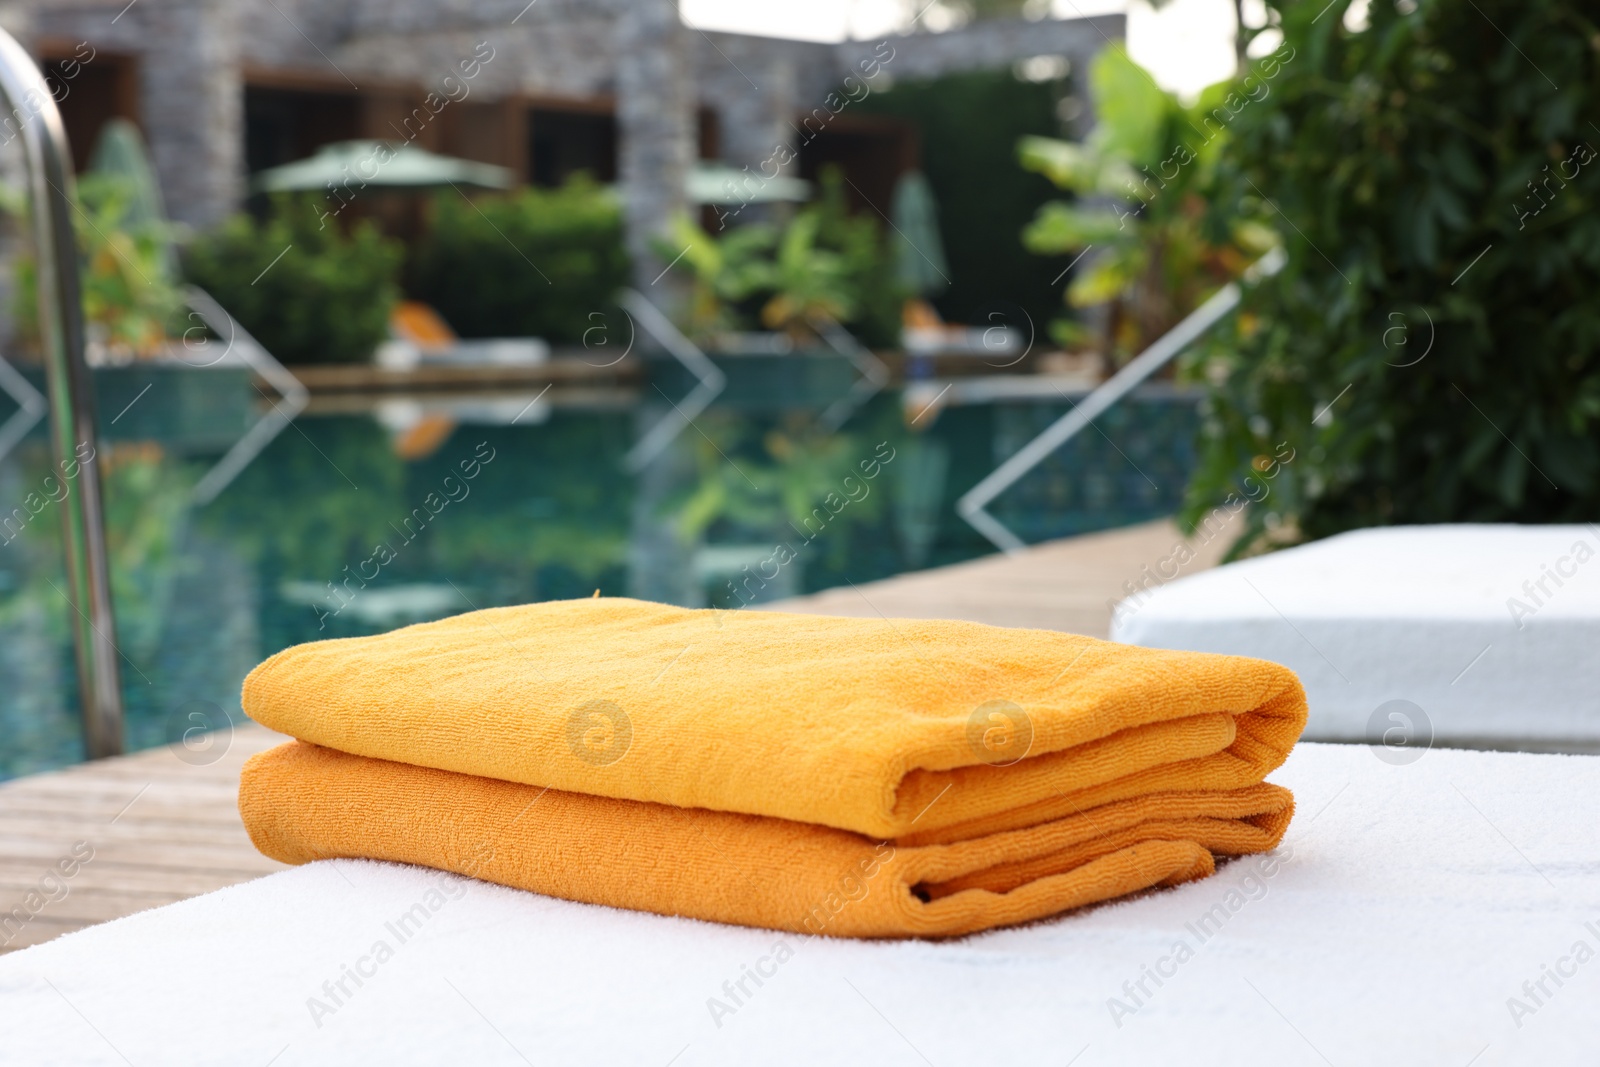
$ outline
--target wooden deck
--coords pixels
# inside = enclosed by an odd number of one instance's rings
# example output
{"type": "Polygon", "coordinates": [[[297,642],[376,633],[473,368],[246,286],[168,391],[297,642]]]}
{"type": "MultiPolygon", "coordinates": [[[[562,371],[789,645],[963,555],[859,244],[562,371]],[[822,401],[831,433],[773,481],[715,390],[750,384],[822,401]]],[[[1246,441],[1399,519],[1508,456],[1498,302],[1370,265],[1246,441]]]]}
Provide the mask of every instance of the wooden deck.
{"type": "MultiPolygon", "coordinates": [[[[283,867],[254,851],[235,810],[239,771],[246,758],[283,738],[248,722],[232,732],[226,752],[209,764],[192,766],[167,747],[0,783],[0,952],[23,948],[73,930],[252,879],[283,867]],[[69,879],[57,865],[87,855],[69,879]]],[[[1123,594],[1123,584],[1171,553],[1181,539],[1172,524],[1160,522],[1045,544],[1015,556],[996,556],[770,605],[783,610],[863,616],[960,618],[1002,625],[1058,629],[1106,636],[1111,602],[1123,594]]],[[[1230,538],[1226,531],[1198,550],[1186,573],[1214,565],[1230,538]]]]}
{"type": "Polygon", "coordinates": [[[258,853],[250,843],[236,810],[239,769],[249,756],[282,740],[280,736],[251,723],[232,732],[226,752],[209,765],[197,766],[180,760],[171,748],[161,748],[0,783],[0,952],[23,948],[73,930],[252,879],[284,867],[258,853]]]}
{"type": "MultiPolygon", "coordinates": [[[[897,618],[954,618],[1005,626],[1050,629],[1106,637],[1110,627],[1112,603],[1125,597],[1124,582],[1138,582],[1146,565],[1153,570],[1184,541],[1172,523],[1163,521],[1044,543],[1016,555],[994,555],[951,566],[907,574],[856,587],[848,586],[769,605],[773,609],[821,614],[897,618]]],[[[1196,557],[1182,570],[1185,575],[1217,565],[1234,536],[1232,529],[1224,525],[1206,545],[1188,541],[1196,557]]]]}

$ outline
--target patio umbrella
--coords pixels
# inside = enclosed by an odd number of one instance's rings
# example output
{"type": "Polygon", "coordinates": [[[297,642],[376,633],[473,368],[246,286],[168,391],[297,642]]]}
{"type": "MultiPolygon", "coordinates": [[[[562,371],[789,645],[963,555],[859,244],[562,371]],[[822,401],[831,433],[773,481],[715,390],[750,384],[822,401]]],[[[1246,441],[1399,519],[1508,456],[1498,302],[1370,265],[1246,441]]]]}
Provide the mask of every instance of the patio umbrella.
{"type": "MultiPolygon", "coordinates": [[[[129,194],[122,219],[122,224],[134,227],[165,226],[168,220],[158,179],[149,158],[144,140],[137,127],[127,119],[113,118],[106,122],[97,140],[89,162],[88,173],[108,176],[122,182],[129,194]]],[[[178,275],[178,265],[175,251],[169,239],[162,253],[161,265],[169,279],[178,275]]]]}
{"type": "Polygon", "coordinates": [[[949,284],[947,263],[938,224],[937,209],[929,181],[920,171],[909,171],[900,178],[895,188],[891,208],[897,279],[905,289],[920,296],[934,296],[949,284]]]}
{"type": "Polygon", "coordinates": [[[431,153],[412,144],[380,141],[344,141],[323,146],[311,157],[262,171],[255,176],[251,187],[258,192],[320,191],[341,186],[421,189],[451,185],[491,189],[510,189],[515,183],[515,174],[508,168],[431,153]]]}
{"type": "Polygon", "coordinates": [[[811,196],[811,183],[797,178],[778,176],[770,178],[758,171],[738,169],[724,164],[697,162],[690,171],[685,185],[689,202],[698,205],[721,205],[778,202],[803,202],[811,196]]]}
{"type": "Polygon", "coordinates": [[[120,179],[126,183],[131,195],[126,209],[125,222],[136,225],[164,223],[167,218],[159,185],[138,128],[127,119],[114,118],[106,122],[97,140],[88,168],[91,173],[109,175],[120,179]]]}

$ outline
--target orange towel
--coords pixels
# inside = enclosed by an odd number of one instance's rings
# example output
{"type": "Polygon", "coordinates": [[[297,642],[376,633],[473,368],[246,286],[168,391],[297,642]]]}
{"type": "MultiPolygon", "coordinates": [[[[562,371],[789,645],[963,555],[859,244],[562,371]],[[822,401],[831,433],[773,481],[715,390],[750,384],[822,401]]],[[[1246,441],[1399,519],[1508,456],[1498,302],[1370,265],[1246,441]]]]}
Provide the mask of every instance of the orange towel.
{"type": "Polygon", "coordinates": [[[239,806],[253,840],[263,853],[290,864],[335,857],[362,857],[427,865],[572,900],[804,933],[854,937],[949,936],[1036,919],[1148,888],[1204,877],[1213,871],[1213,855],[1261,852],[1278,844],[1293,812],[1289,792],[1267,783],[1224,792],[1185,791],[1132,797],[1020,830],[994,833],[955,844],[909,846],[797,821],[591,796],[347,754],[298,741],[253,756],[243,771],[239,806]]]}
{"type": "Polygon", "coordinates": [[[695,611],[611,597],[477,611],[376,636],[290,647],[259,666],[244,683],[243,705],[249,716],[276,730],[341,752],[588,795],[774,817],[909,843],[949,842],[1049,822],[1091,807],[1159,792],[1230,791],[1254,786],[1283,761],[1305,724],[1305,697],[1292,671],[1260,660],[1120,646],[1076,635],[947,621],[851,619],[759,612],[695,611]]]}

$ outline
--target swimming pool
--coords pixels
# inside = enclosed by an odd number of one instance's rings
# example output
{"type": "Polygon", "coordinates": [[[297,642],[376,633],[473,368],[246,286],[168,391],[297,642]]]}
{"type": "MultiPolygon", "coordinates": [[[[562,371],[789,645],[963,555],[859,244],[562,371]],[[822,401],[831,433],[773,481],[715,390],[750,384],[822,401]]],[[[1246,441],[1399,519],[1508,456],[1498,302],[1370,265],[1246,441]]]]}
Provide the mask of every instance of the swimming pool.
{"type": "MultiPolygon", "coordinates": [[[[818,415],[849,381],[834,372],[797,376],[793,366],[773,360],[740,374],[725,394],[646,464],[630,469],[628,454],[658,420],[672,416],[683,383],[663,370],[627,388],[553,388],[547,394],[316,399],[210,503],[195,505],[190,491],[260,413],[264,404],[242,374],[103,375],[100,385],[108,522],[129,750],[176,742],[187,731],[239,722],[238,686],[254,663],[293,642],[370,633],[480,607],[601,594],[731,608],[971,558],[993,549],[952,511],[955,499],[1073,402],[1069,398],[953,407],[908,426],[897,392],[881,393],[832,434],[817,430],[818,415]]],[[[0,462],[0,515],[23,513],[0,536],[0,779],[81,760],[76,690],[50,460],[40,427],[0,462]]],[[[1137,522],[1174,511],[1192,466],[1197,415],[1192,397],[1157,389],[1112,410],[998,501],[994,513],[1028,541],[1137,522]]],[[[0,399],[0,420],[16,409],[0,399]]]]}

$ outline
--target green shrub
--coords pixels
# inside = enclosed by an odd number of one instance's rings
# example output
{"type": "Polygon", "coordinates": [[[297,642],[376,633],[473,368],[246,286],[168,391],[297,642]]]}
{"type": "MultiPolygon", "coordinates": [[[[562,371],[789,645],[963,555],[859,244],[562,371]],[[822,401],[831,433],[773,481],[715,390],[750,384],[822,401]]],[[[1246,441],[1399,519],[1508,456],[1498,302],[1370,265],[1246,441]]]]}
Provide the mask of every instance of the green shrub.
{"type": "Polygon", "coordinates": [[[388,334],[388,319],[399,297],[398,278],[402,252],[398,242],[382,236],[369,221],[358,222],[346,236],[335,223],[320,224],[317,208],[298,199],[280,198],[264,222],[241,214],[194,241],[185,251],[182,264],[189,280],[209,293],[274,356],[287,364],[367,362],[388,334]]]}
{"type": "MultiPolygon", "coordinates": [[[[958,72],[930,80],[897,80],[891,89],[873,93],[856,105],[863,114],[891,116],[911,122],[917,130],[922,167],[932,187],[951,285],[931,301],[946,320],[988,326],[997,321],[989,316],[999,310],[1013,326],[1020,307],[1043,334],[1046,324],[1062,312],[1061,287],[1053,282],[1072,260],[1068,254],[1042,258],[1025,249],[1020,234],[1041,206],[1058,193],[1046,178],[1015,166],[1017,140],[1025,136],[1060,137],[1064,125],[1057,115],[1058,103],[1072,90],[1066,78],[1040,82],[1022,81],[1008,70],[958,72]]],[[[874,218],[892,211],[886,198],[865,211],[874,218]]]]}
{"type": "MultiPolygon", "coordinates": [[[[92,340],[98,340],[110,350],[145,355],[158,350],[167,339],[169,327],[178,320],[180,298],[170,273],[168,249],[176,228],[158,219],[142,218],[135,209],[140,190],[124,176],[89,173],[77,182],[75,234],[80,253],[83,314],[92,340]]],[[[37,264],[30,250],[19,256],[13,309],[20,338],[31,348],[39,344],[37,264]]],[[[22,218],[26,207],[19,201],[4,204],[4,209],[22,218]]]]}
{"type": "Polygon", "coordinates": [[[411,270],[410,292],[432,305],[462,337],[535,336],[556,343],[581,343],[584,331],[594,324],[589,315],[613,305],[616,290],[627,283],[629,271],[620,206],[611,194],[580,176],[558,190],[527,188],[504,196],[486,197],[470,202],[454,191],[439,194],[430,235],[417,251],[411,270]]]}
{"type": "Polygon", "coordinates": [[[1355,33],[1341,25],[1346,2],[1318,17],[1320,5],[1267,0],[1291,50],[1267,97],[1236,115],[1215,201],[1220,211],[1246,210],[1275,225],[1286,244],[1290,266],[1249,295],[1233,327],[1204,346],[1191,366],[1211,383],[1209,429],[1184,518],[1190,523],[1237,487],[1249,464],[1286,443],[1296,458],[1283,465],[1270,500],[1252,508],[1248,544],[1282,521],[1289,534],[1312,539],[1355,527],[1394,523],[1594,520],[1600,513],[1600,198],[1600,76],[1593,11],[1558,0],[1372,0],[1369,25],[1355,33]]]}

